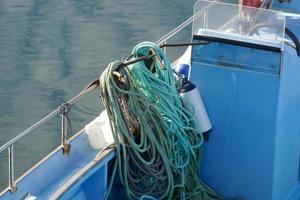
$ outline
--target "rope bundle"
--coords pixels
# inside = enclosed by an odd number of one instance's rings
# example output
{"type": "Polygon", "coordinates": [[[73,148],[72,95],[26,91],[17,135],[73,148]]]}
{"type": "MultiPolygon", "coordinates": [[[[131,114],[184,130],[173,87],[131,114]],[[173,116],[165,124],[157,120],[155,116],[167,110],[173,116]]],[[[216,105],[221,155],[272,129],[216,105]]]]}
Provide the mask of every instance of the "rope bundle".
{"type": "Polygon", "coordinates": [[[152,43],[145,42],[136,46],[133,51],[133,55],[130,59],[134,59],[144,56],[148,56],[151,51],[155,53],[150,62],[138,62],[125,67],[119,67],[124,64],[118,60],[110,64],[100,77],[100,87],[102,100],[107,110],[113,132],[113,136],[116,144],[118,169],[121,181],[125,188],[130,199],[197,199],[201,200],[210,199],[221,199],[216,193],[199,180],[200,147],[203,141],[202,135],[197,132],[193,118],[193,113],[190,113],[183,107],[181,98],[178,93],[176,87],[176,82],[171,68],[171,64],[159,48],[152,43]]]}

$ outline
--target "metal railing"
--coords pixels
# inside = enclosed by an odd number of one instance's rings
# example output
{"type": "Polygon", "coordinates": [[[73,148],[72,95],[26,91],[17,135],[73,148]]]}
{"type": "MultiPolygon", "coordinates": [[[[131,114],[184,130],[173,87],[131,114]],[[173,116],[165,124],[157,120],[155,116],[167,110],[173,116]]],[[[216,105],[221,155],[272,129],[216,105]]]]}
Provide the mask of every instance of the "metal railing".
{"type": "MultiPolygon", "coordinates": [[[[17,188],[16,182],[14,174],[14,144],[50,120],[59,114],[61,117],[61,146],[64,153],[70,151],[70,145],[68,142],[68,125],[67,114],[69,111],[71,106],[80,100],[84,96],[96,89],[99,85],[99,80],[94,80],[82,91],[77,95],[57,108],[33,125],[19,134],[15,137],[0,147],[0,153],[8,149],[8,187],[7,189],[13,193],[17,188]]],[[[164,36],[162,38],[155,42],[158,45],[166,44],[167,40],[174,36],[189,25],[190,25],[193,20],[193,16],[192,16],[177,27],[164,36]]],[[[164,47],[164,52],[166,52],[166,47],[164,47]]]]}
{"type": "Polygon", "coordinates": [[[70,149],[70,145],[68,142],[68,134],[67,136],[68,130],[67,117],[66,115],[70,109],[69,109],[71,105],[75,104],[77,102],[84,96],[91,92],[99,86],[99,82],[100,81],[96,80],[92,82],[86,87],[86,88],[77,95],[65,103],[64,103],[39,121],[27,129],[22,132],[12,139],[0,147],[0,153],[6,150],[8,150],[8,189],[12,192],[16,191],[17,188],[16,185],[14,174],[14,144],[47,122],[59,114],[60,114],[62,123],[61,126],[61,144],[64,153],[68,152],[70,149]]]}

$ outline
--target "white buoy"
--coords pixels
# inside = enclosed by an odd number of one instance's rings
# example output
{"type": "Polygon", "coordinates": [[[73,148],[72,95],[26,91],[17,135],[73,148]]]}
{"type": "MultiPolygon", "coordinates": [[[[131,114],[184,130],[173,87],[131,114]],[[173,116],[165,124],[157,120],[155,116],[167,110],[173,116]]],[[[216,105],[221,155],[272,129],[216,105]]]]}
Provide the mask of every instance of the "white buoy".
{"type": "Polygon", "coordinates": [[[212,127],[210,120],[207,113],[201,97],[198,89],[195,85],[190,82],[191,81],[186,80],[186,82],[183,86],[180,92],[180,96],[184,97],[183,98],[183,104],[186,109],[190,112],[193,113],[194,111],[194,114],[196,125],[200,133],[204,133],[210,130],[212,127]]]}
{"type": "Polygon", "coordinates": [[[204,105],[199,91],[197,87],[188,80],[190,75],[191,67],[191,57],[192,49],[190,45],[186,50],[185,52],[177,61],[173,66],[174,71],[178,74],[180,74],[181,78],[183,78],[183,85],[180,91],[180,94],[183,98],[183,105],[189,112],[194,113],[196,125],[200,133],[207,133],[207,137],[203,134],[203,136],[208,138],[209,130],[211,130],[212,126],[204,105]]]}

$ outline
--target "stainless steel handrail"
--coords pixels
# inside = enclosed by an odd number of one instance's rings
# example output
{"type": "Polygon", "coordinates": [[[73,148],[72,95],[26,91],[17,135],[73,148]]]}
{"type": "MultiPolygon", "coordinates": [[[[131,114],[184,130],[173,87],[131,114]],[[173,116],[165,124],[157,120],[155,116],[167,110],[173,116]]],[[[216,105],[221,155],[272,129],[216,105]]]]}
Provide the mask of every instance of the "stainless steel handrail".
{"type": "Polygon", "coordinates": [[[161,38],[157,41],[156,40],[155,44],[160,45],[164,43],[166,43],[166,41],[174,36],[179,32],[192,23],[192,22],[203,14],[203,10],[207,9],[212,6],[215,5],[216,2],[212,1],[211,2],[207,1],[208,5],[207,5],[201,9],[201,10],[196,13],[182,23],[167,34],[161,38]]]}
{"type": "MultiPolygon", "coordinates": [[[[14,164],[13,147],[15,143],[50,120],[59,114],[61,115],[61,119],[62,123],[61,125],[62,129],[61,136],[61,145],[64,151],[68,151],[70,147],[68,143],[67,133],[66,116],[66,106],[70,106],[78,102],[81,98],[94,90],[99,86],[99,80],[95,80],[89,84],[85,89],[68,101],[64,103],[53,111],[47,115],[27,129],[23,131],[15,137],[0,147],[0,153],[8,149],[8,169],[9,167],[8,174],[9,182],[8,189],[12,192],[16,191],[16,186],[14,174],[14,164]]],[[[169,39],[176,35],[179,32],[190,24],[193,20],[193,16],[192,16],[160,39],[154,43],[158,45],[165,44],[167,41],[169,39]]],[[[166,50],[164,47],[164,53],[166,50]]]]}
{"type": "MultiPolygon", "coordinates": [[[[60,106],[50,113],[33,125],[19,134],[15,137],[9,141],[5,144],[0,147],[0,153],[5,150],[24,137],[28,134],[42,125],[54,117],[58,114],[59,114],[61,110],[61,106],[60,106]]],[[[89,86],[77,95],[68,101],[66,103],[72,105],[79,101],[82,97],[94,90],[94,89],[98,87],[98,85],[95,85],[89,84],[89,86]]],[[[94,80],[92,83],[95,82],[94,80]]]]}
{"type": "Polygon", "coordinates": [[[46,122],[51,119],[59,113],[59,108],[56,109],[46,116],[30,127],[22,132],[12,139],[5,144],[0,147],[0,152],[4,151],[5,150],[18,141],[31,132],[42,125],[46,122]]]}
{"type": "Polygon", "coordinates": [[[155,44],[160,45],[164,43],[169,39],[176,35],[179,32],[189,25],[193,21],[194,15],[192,16],[186,20],[181,24],[167,34],[161,38],[157,41],[156,40],[155,44]]]}
{"type": "Polygon", "coordinates": [[[68,143],[67,132],[67,127],[66,113],[65,106],[67,105],[71,106],[77,102],[84,96],[96,89],[99,85],[99,80],[94,80],[96,81],[91,82],[86,88],[77,95],[65,103],[64,103],[32,126],[25,130],[5,144],[0,147],[0,153],[7,149],[8,149],[8,188],[11,192],[15,192],[17,189],[14,173],[14,144],[21,139],[36,129],[41,126],[54,117],[59,114],[61,115],[62,123],[61,144],[64,153],[69,151],[70,147],[68,143]]]}

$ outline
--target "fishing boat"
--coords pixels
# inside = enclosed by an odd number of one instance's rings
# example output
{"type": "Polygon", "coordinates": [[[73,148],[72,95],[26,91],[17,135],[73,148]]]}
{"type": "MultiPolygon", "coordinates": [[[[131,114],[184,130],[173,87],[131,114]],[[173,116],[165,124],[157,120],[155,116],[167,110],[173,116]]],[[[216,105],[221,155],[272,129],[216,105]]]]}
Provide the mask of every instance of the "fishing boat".
{"type": "MultiPolygon", "coordinates": [[[[143,43],[136,46],[132,54],[124,60],[111,64],[98,80],[92,81],[84,90],[5,144],[0,147],[0,152],[7,151],[8,183],[7,188],[0,193],[0,200],[25,199],[30,200],[39,199],[212,199],[287,200],[300,200],[300,58],[300,25],[300,2],[295,0],[240,0],[236,5],[223,1],[212,1],[200,0],[195,3],[193,15],[155,43],[143,43]],[[61,145],[20,177],[15,177],[15,166],[14,147],[19,140],[26,137],[55,116],[61,116],[61,145]],[[99,92],[100,86],[101,98],[107,109],[72,137],[68,136],[69,121],[68,114],[72,106],[88,93],[99,92]],[[130,151],[135,144],[119,133],[125,131],[135,136],[134,141],[143,141],[146,136],[141,134],[146,126],[148,134],[152,134],[152,143],[158,150],[145,155],[130,151]],[[190,41],[174,44],[167,43],[170,39],[190,25],[193,26],[190,41]],[[186,46],[186,52],[171,65],[166,58],[166,49],[186,46]],[[179,135],[175,133],[169,138],[162,134],[179,127],[182,121],[192,128],[185,128],[179,135]],[[158,148],[173,149],[184,140],[188,148],[182,144],[181,150],[166,153],[158,148]],[[173,76],[181,81],[181,89],[165,85],[174,82],[173,76]],[[136,72],[135,66],[142,64],[149,67],[146,72],[136,72]],[[143,73],[161,74],[153,77],[142,83],[143,73]],[[151,84],[156,86],[155,95],[149,94],[151,84]],[[173,116],[179,113],[180,121],[170,122],[173,116]],[[174,136],[179,137],[194,137],[173,142],[174,136]],[[149,114],[140,113],[143,117],[131,114],[143,110],[149,114]],[[150,163],[152,167],[153,177],[147,174],[150,163]],[[200,161],[194,154],[201,158],[201,164],[195,163],[189,168],[191,162],[200,161]],[[121,90],[127,92],[125,97],[117,96],[121,90]],[[150,162],[153,153],[159,160],[150,162]],[[149,121],[149,117],[157,116],[157,120],[149,121]],[[170,130],[160,130],[159,127],[168,127],[170,130]],[[185,105],[184,99],[187,99],[191,106],[185,105]],[[148,176],[137,179],[142,173],[148,176]],[[169,89],[168,93],[159,89],[169,89]],[[146,48],[148,54],[142,54],[146,48]],[[169,95],[167,101],[163,95],[169,95]],[[137,82],[134,77],[141,77],[137,82]],[[160,119],[166,120],[156,124],[160,119]],[[128,103],[130,98],[134,103],[128,103]],[[142,165],[139,160],[145,160],[142,165]],[[157,81],[160,76],[164,78],[157,81]]],[[[145,147],[144,152],[150,151],[152,145],[145,147]]]]}

